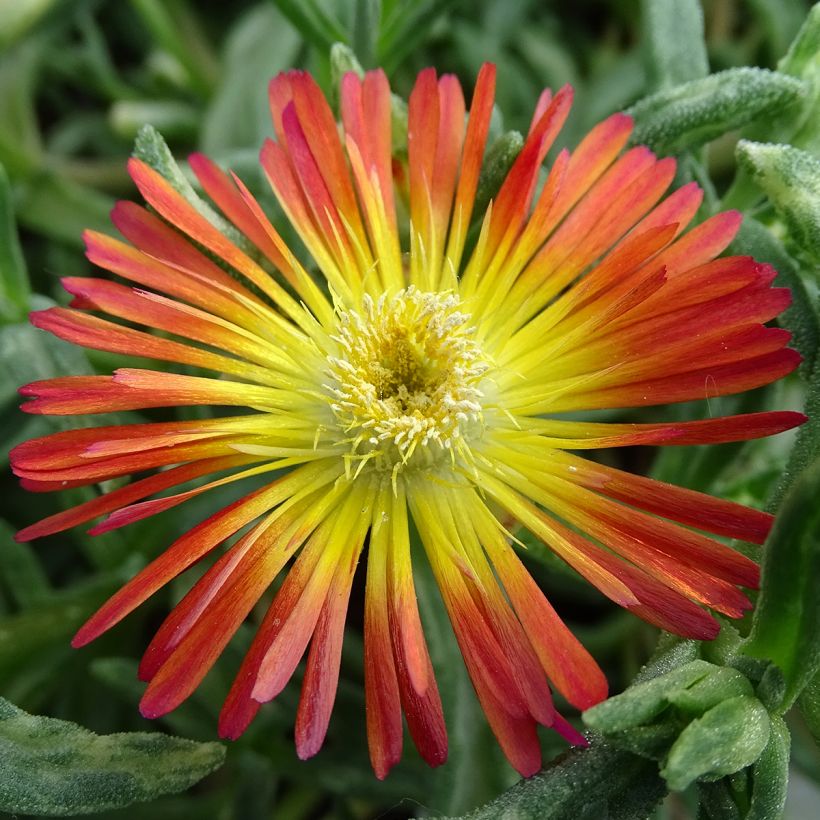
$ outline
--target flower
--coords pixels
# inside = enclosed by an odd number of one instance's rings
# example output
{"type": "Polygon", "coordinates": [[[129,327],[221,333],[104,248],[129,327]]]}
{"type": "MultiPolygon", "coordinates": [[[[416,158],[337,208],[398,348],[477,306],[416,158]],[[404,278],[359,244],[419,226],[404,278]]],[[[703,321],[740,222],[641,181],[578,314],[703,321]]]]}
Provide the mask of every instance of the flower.
{"type": "Polygon", "coordinates": [[[79,345],[189,366],[185,372],[123,368],[108,376],[72,376],[33,383],[22,389],[27,413],[80,414],[184,406],[241,408],[235,415],[71,430],[23,443],[13,453],[13,468],[30,490],[52,490],[157,470],[21,531],[21,540],[43,536],[106,515],[90,532],[102,533],[168,509],[210,489],[256,475],[271,479],[182,535],[96,612],[73,639],[78,647],[101,635],[173,578],[233,536],[238,536],[169,615],[141,660],[144,716],[162,716],[191,694],[265,590],[291,564],[227,697],[219,724],[222,736],[237,738],[261,707],[285,687],[306,651],[307,661],[295,732],[299,757],[315,755],[325,738],[337,685],[345,617],[357,562],[367,552],[364,630],[367,733],[374,771],[382,778],[402,755],[402,712],[423,758],[435,766],[447,757],[445,722],[416,602],[411,564],[411,531],[417,531],[442,595],[476,693],[505,755],[520,773],[530,776],[542,764],[536,724],[552,727],[574,744],[585,741],[554,709],[548,682],[581,710],[607,697],[607,683],[598,666],[556,614],[511,547],[513,523],[525,527],[604,594],[651,623],[686,637],[712,639],[720,628],[708,609],[737,618],[751,605],[739,586],[756,587],[757,564],[699,531],[761,543],[772,525],[770,515],[586,460],[574,451],[628,445],[689,445],[743,440],[778,433],[803,421],[797,413],[768,412],[682,423],[628,424],[561,418],[570,411],[641,407],[731,394],[770,383],[797,367],[787,331],[763,325],[787,307],[789,291],[770,287],[775,271],[746,257],[715,258],[732,241],[741,217],[724,212],[687,231],[702,199],[693,183],[664,198],[676,165],[640,146],[623,152],[631,131],[630,117],[617,113],[593,129],[574,152],[560,151],[539,191],[539,169],[570,108],[571,89],[541,95],[525,144],[485,214],[473,212],[494,97],[494,68],[485,64],[478,77],[468,120],[458,80],[423,70],[409,98],[406,157],[391,155],[391,94],[383,72],[345,75],[341,89],[341,129],[316,83],[304,72],[281,73],[269,85],[276,138],[261,149],[261,167],[323,281],[303,266],[244,185],[198,154],[190,166],[219,213],[196,206],[150,166],[133,158],[129,172],[152,210],[119,202],[111,218],[128,243],[88,231],[88,259],[131,284],[95,278],[66,278],[73,305],[33,313],[33,324],[79,345]],[[411,228],[404,250],[399,234],[405,208],[411,228]],[[161,493],[199,479],[191,489],[161,493]]]}

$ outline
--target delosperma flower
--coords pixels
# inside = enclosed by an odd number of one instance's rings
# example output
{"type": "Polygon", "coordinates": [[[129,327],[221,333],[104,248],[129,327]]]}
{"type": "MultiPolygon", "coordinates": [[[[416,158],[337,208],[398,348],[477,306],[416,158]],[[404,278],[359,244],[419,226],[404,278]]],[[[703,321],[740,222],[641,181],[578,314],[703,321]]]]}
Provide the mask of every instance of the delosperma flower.
{"type": "Polygon", "coordinates": [[[97,611],[73,639],[81,647],[113,626],[172,579],[223,544],[229,545],[167,618],[141,660],[144,716],[170,712],[193,692],[274,578],[285,576],[228,693],[218,728],[228,739],[241,735],[263,703],[279,695],[307,652],[295,737],[299,756],[314,756],[324,741],[336,692],[346,613],[356,566],[366,555],[364,618],[366,725],[373,770],[382,778],[401,757],[403,713],[422,758],[436,766],[447,758],[445,721],[416,602],[410,546],[417,533],[437,582],[479,701],[505,754],[520,773],[530,776],[542,765],[536,725],[553,727],[573,744],[585,741],[553,708],[550,686],[581,710],[607,697],[606,678],[527,573],[512,543],[517,526],[528,530],[605,595],[652,624],[686,637],[710,639],[719,631],[711,610],[736,619],[751,605],[740,588],[758,585],[757,564],[704,532],[761,544],[771,526],[769,514],[589,461],[575,451],[625,446],[711,444],[768,436],[801,423],[799,413],[769,412],[684,422],[631,424],[576,420],[578,411],[644,407],[732,394],[770,383],[793,370],[799,361],[784,330],[764,325],[788,305],[789,291],[771,287],[774,270],[747,257],[718,258],[740,226],[738,213],[721,213],[689,229],[702,198],[697,184],[686,185],[665,198],[676,164],[641,147],[625,150],[632,121],[618,113],[594,128],[573,152],[560,151],[540,187],[541,166],[570,109],[571,89],[541,96],[523,148],[485,213],[473,212],[494,97],[494,68],[485,64],[478,77],[468,119],[458,80],[423,70],[409,98],[407,156],[391,156],[391,97],[382,71],[343,77],[339,124],[315,82],[302,71],[279,75],[270,84],[275,137],[262,148],[261,165],[310,262],[297,259],[243,183],[199,154],[189,160],[202,189],[231,229],[228,235],[148,164],[131,159],[129,171],[150,209],[124,201],[113,210],[113,222],[126,241],[87,232],[88,259],[119,279],[65,278],[73,303],[32,314],[34,324],[80,346],[172,362],[168,370],[120,369],[110,376],[66,376],[23,387],[29,413],[82,414],[192,405],[222,409],[200,419],[84,428],[29,441],[13,451],[13,468],[31,491],[53,490],[154,471],[23,530],[20,539],[40,537],[107,515],[91,532],[102,533],[168,509],[232,481],[278,473],[181,536],[97,611]]]}

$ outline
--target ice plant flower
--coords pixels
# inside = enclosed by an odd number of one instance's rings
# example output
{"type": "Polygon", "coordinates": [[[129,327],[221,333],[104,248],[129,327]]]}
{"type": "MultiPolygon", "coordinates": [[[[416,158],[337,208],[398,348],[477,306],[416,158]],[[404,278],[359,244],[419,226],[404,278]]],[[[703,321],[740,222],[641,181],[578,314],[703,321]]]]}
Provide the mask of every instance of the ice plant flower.
{"type": "Polygon", "coordinates": [[[133,158],[129,171],[151,210],[126,202],[116,205],[112,220],[126,241],[87,232],[88,258],[120,279],[66,278],[73,304],[32,314],[34,324],[76,344],[185,366],[158,370],[123,368],[108,376],[67,376],[24,386],[27,413],[84,414],[166,407],[240,408],[190,420],[82,428],[28,441],[13,451],[13,467],[29,490],[45,491],[146,474],[21,531],[20,539],[40,537],[106,515],[91,531],[99,534],[163,511],[216,487],[254,476],[253,490],[184,534],[102,606],[78,632],[73,645],[82,646],[113,626],[160,588],[225,542],[230,544],[165,620],[141,661],[142,714],[155,717],[175,708],[195,689],[265,590],[290,565],[226,699],[219,724],[223,737],[240,736],[261,706],[282,691],[307,652],[295,737],[300,757],[315,755],[324,741],[337,686],[345,617],[356,565],[367,551],[364,614],[366,725],[373,768],[380,778],[401,758],[403,713],[422,757],[434,766],[447,758],[445,721],[416,603],[410,546],[416,531],[437,582],[479,700],[504,752],[518,772],[530,776],[542,764],[536,725],[552,727],[574,744],[585,741],[553,708],[550,685],[581,710],[606,697],[606,679],[524,568],[513,546],[512,524],[526,528],[610,599],[665,630],[704,640],[719,631],[710,610],[737,618],[751,605],[740,588],[758,584],[757,564],[704,533],[762,543],[772,523],[768,514],[595,463],[576,451],[622,446],[710,444],[768,436],[801,423],[798,413],[767,412],[682,423],[606,423],[565,417],[568,412],[661,405],[737,393],[775,381],[798,365],[786,331],[764,325],[788,305],[789,292],[770,287],[775,271],[746,257],[717,258],[738,230],[739,214],[723,212],[688,230],[702,198],[693,183],[664,198],[676,165],[642,147],[626,149],[631,119],[618,113],[594,128],[573,152],[561,151],[539,187],[539,171],[571,105],[570,88],[540,97],[523,148],[485,213],[473,213],[494,96],[494,68],[485,64],[478,77],[468,117],[458,80],[423,70],[409,98],[407,155],[391,156],[391,93],[382,71],[343,77],[340,126],[313,79],[300,71],[276,76],[269,88],[276,139],[263,145],[261,166],[311,261],[306,269],[241,181],[198,154],[189,163],[228,234],[149,165],[133,158]]]}

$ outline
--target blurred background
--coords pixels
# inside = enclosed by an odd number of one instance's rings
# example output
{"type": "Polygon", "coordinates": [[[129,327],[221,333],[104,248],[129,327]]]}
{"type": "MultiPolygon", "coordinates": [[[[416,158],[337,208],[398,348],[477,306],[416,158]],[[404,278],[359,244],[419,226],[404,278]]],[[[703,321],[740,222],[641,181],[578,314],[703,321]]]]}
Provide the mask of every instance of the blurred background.
{"type": "MultiPolygon", "coordinates": [[[[0,459],[19,441],[80,424],[84,421],[26,416],[17,410],[17,385],[56,375],[105,372],[123,364],[123,357],[75,349],[25,325],[27,310],[67,301],[58,277],[96,275],[83,255],[81,231],[88,227],[110,233],[108,213],[116,199],[137,197],[124,167],[142,125],[154,125],[179,160],[198,149],[241,176],[276,219],[278,209],[257,168],[257,150],[272,131],[267,105],[267,82],[278,70],[307,67],[332,97],[331,44],[345,42],[365,68],[383,66],[395,91],[405,98],[419,69],[429,65],[459,75],[468,97],[481,62],[492,61],[499,67],[495,134],[525,129],[541,89],[575,86],[575,107],[558,146],[573,146],[590,127],[610,113],[627,108],[660,86],[649,28],[652,0],[578,0],[571,4],[541,0],[309,0],[198,2],[180,0],[0,0],[0,162],[9,180],[3,207],[0,258],[10,277],[0,319],[0,459]]],[[[151,724],[138,716],[137,660],[171,605],[194,581],[189,573],[92,646],[73,652],[69,637],[100,602],[177,536],[240,490],[194,499],[173,512],[94,539],[77,530],[29,546],[12,541],[14,530],[92,496],[86,487],[52,495],[24,493],[6,470],[0,480],[0,693],[29,712],[68,719],[100,733],[158,730],[202,741],[215,739],[218,710],[253,631],[247,624],[195,696],[176,712],[151,724]]],[[[444,698],[452,747],[450,762],[435,772],[421,762],[406,737],[404,761],[381,783],[370,770],[365,743],[360,603],[353,605],[343,656],[342,679],[327,742],[318,757],[304,764],[296,758],[291,737],[299,686],[292,684],[228,750],[226,765],[186,793],[109,813],[111,818],[284,818],[404,818],[427,813],[462,814],[494,797],[518,779],[497,748],[477,705],[432,585],[421,577],[418,590],[444,698]]],[[[558,608],[604,666],[614,693],[626,687],[656,645],[656,630],[617,610],[533,545],[527,563],[558,608]]],[[[786,463],[790,438],[774,441],[663,455],[642,448],[603,456],[627,467],[762,507],[786,463]]],[[[704,28],[710,71],[740,66],[776,67],[812,6],[807,0],[703,0],[704,28]]],[[[679,181],[696,177],[707,189],[706,209],[723,201],[754,213],[764,224],[775,216],[735,171],[736,128],[683,157],[679,181]]],[[[798,717],[794,722],[793,790],[789,818],[809,818],[820,801],[820,754],[798,717]]],[[[772,390],[712,403],[711,413],[802,406],[796,378],[772,390]]],[[[686,794],[667,799],[658,818],[694,818],[696,799],[686,794]]],[[[545,734],[547,755],[559,753],[563,746],[545,734]]],[[[667,414],[702,414],[702,409],[682,407],[667,414]]],[[[118,414],[120,422],[137,419],[137,414],[118,414]]]]}

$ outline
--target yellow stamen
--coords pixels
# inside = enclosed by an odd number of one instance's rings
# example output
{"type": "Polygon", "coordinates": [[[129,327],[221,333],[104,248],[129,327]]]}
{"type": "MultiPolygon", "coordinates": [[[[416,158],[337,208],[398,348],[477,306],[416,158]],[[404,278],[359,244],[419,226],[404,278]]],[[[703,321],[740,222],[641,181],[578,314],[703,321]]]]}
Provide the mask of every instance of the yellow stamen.
{"type": "Polygon", "coordinates": [[[456,294],[425,292],[411,286],[375,301],[365,294],[360,311],[337,308],[337,333],[333,337],[339,355],[328,355],[330,382],[325,386],[342,441],[351,444],[351,455],[392,473],[413,466],[430,465],[445,457],[451,464],[483,430],[482,382],[489,365],[469,326],[470,315],[460,310],[460,300],[456,294]]]}

